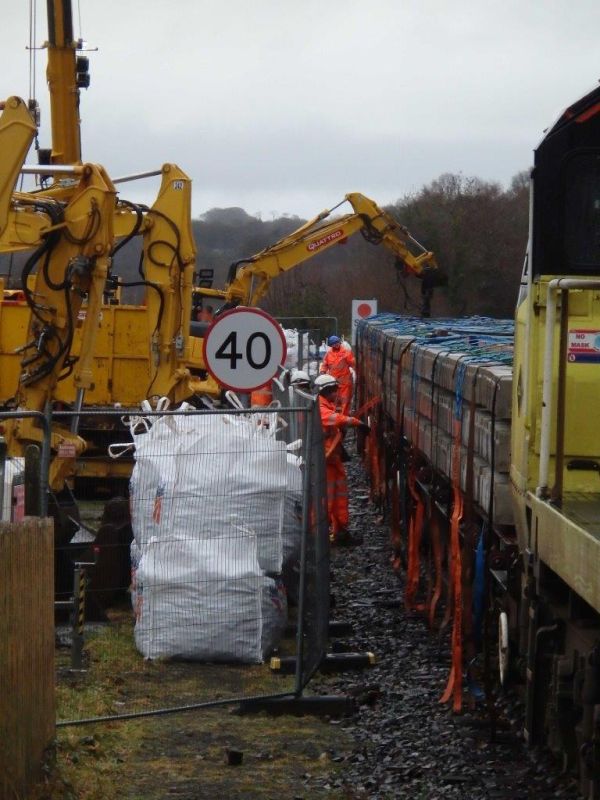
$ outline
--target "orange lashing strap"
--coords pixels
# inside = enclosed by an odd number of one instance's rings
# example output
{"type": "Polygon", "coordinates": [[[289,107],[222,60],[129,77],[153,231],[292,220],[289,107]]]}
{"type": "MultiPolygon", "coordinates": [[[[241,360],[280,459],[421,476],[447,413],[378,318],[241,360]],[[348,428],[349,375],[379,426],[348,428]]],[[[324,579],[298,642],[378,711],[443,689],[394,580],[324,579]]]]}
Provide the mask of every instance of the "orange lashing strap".
{"type": "Polygon", "coordinates": [[[366,435],[364,442],[364,450],[362,455],[363,459],[363,464],[368,473],[370,479],[370,464],[371,456],[370,452],[371,448],[370,435],[366,435]]]}
{"type": "Polygon", "coordinates": [[[375,428],[372,427],[368,438],[369,442],[369,464],[371,480],[371,498],[374,503],[377,503],[380,484],[380,460],[378,443],[375,428]]]}
{"type": "MultiPolygon", "coordinates": [[[[379,505],[382,510],[385,504],[387,483],[386,464],[386,450],[385,446],[379,446],[379,443],[383,441],[383,437],[378,441],[377,456],[378,456],[376,494],[379,505]]],[[[375,426],[377,432],[380,426],[381,419],[378,414],[378,421],[375,426]]]]}
{"type": "Polygon", "coordinates": [[[438,515],[436,509],[432,508],[430,520],[430,530],[433,564],[435,572],[435,576],[432,595],[429,607],[428,615],[429,627],[433,630],[435,623],[435,618],[436,608],[440,598],[442,589],[442,554],[441,535],[438,515]]]}
{"type": "Polygon", "coordinates": [[[425,508],[421,497],[416,488],[416,470],[411,463],[408,476],[408,487],[414,503],[414,508],[409,521],[408,542],[407,579],[405,594],[405,607],[409,610],[424,610],[424,605],[415,603],[415,599],[418,588],[420,576],[420,548],[425,508]]]}
{"type": "Polygon", "coordinates": [[[453,709],[455,713],[460,712],[462,707],[462,580],[460,536],[460,524],[463,514],[463,497],[460,488],[460,462],[461,420],[453,419],[452,473],[453,505],[450,528],[450,577],[453,593],[453,624],[451,645],[452,653],[452,664],[446,688],[439,702],[444,703],[453,698],[453,709]]]}
{"type": "Polygon", "coordinates": [[[402,565],[401,555],[402,543],[402,529],[400,519],[400,500],[399,477],[398,470],[394,470],[391,491],[391,517],[390,524],[392,552],[391,562],[393,571],[399,571],[402,565]]]}
{"type": "MultiPolygon", "coordinates": [[[[376,495],[379,490],[380,476],[381,478],[379,464],[380,458],[376,434],[375,425],[372,425],[371,432],[365,439],[363,459],[370,478],[370,493],[372,502],[376,500],[376,495]]],[[[378,405],[381,401],[381,397],[373,397],[362,404],[355,413],[355,416],[359,418],[372,408],[378,405]]]]}
{"type": "Polygon", "coordinates": [[[381,402],[381,397],[374,397],[362,404],[356,411],[354,416],[360,417],[369,410],[381,402]]]}

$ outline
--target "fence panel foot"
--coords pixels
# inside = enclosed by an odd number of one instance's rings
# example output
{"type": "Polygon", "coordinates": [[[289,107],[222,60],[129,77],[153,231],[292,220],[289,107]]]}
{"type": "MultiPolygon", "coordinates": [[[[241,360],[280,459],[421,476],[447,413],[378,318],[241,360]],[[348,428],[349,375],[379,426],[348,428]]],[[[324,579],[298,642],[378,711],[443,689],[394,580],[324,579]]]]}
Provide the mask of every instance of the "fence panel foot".
{"type": "Polygon", "coordinates": [[[240,703],[237,713],[241,715],[265,712],[271,715],[284,715],[303,716],[307,715],[336,717],[351,716],[355,713],[358,707],[353,697],[333,695],[324,695],[316,696],[268,699],[251,699],[240,703]]]}

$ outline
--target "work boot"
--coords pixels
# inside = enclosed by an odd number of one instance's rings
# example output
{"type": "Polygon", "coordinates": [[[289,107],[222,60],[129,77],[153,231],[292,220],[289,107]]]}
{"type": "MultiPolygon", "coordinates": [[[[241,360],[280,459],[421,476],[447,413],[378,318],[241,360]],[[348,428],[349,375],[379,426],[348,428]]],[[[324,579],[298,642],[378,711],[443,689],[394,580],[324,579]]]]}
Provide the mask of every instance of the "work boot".
{"type": "Polygon", "coordinates": [[[337,543],[341,546],[351,547],[359,545],[363,543],[363,538],[358,534],[353,534],[346,529],[339,531],[337,535],[337,543]]]}
{"type": "Polygon", "coordinates": [[[336,532],[335,536],[335,540],[336,544],[340,546],[344,546],[347,544],[349,533],[346,529],[341,529],[336,532]]]}

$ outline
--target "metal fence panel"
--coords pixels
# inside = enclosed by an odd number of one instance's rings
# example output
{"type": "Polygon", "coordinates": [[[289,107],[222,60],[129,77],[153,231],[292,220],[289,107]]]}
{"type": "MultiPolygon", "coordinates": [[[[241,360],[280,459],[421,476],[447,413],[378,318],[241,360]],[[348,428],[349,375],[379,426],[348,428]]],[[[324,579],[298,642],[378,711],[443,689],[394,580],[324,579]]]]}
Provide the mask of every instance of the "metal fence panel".
{"type": "Polygon", "coordinates": [[[329,530],[323,437],[323,433],[317,399],[309,394],[292,388],[282,389],[274,385],[274,400],[297,411],[289,414],[289,422],[282,434],[288,443],[302,440],[303,480],[303,497],[302,520],[303,531],[300,570],[301,579],[299,596],[297,646],[296,692],[300,693],[318,667],[325,655],[327,649],[330,593],[329,584],[329,530]]]}
{"type": "Polygon", "coordinates": [[[78,498],[79,511],[69,508],[69,493],[52,504],[57,515],[72,526],[57,550],[61,594],[57,630],[58,652],[59,724],[151,714],[262,697],[286,697],[300,693],[326,652],[329,593],[328,534],[321,430],[318,409],[312,396],[287,391],[278,408],[153,413],[128,419],[133,434],[116,451],[136,452],[128,499],[111,498],[100,518],[97,502],[78,498]],[[272,674],[265,663],[274,647],[280,655],[296,656],[296,676],[272,674]],[[297,640],[282,639],[287,620],[296,623],[297,640]],[[84,598],[78,598],[82,584],[86,589],[84,598]]]}
{"type": "MultiPolygon", "coordinates": [[[[306,415],[305,438],[307,445],[305,451],[306,466],[304,487],[303,532],[300,568],[302,579],[298,620],[296,690],[299,694],[318,668],[327,651],[330,594],[329,529],[323,434],[317,401],[311,400],[310,413],[306,415]]],[[[297,391],[296,398],[299,403],[309,403],[301,393],[297,391]]]]}

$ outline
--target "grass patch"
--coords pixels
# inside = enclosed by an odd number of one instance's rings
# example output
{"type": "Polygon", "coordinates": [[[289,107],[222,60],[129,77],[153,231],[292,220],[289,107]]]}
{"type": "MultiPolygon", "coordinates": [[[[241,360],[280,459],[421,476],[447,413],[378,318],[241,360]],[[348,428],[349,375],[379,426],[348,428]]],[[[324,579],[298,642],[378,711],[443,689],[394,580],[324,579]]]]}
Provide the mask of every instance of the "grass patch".
{"type": "MultiPolygon", "coordinates": [[[[315,718],[244,716],[233,714],[230,705],[207,710],[58,729],[54,764],[48,767],[46,780],[38,787],[30,800],[162,800],[166,797],[244,799],[303,796],[336,798],[345,796],[329,790],[321,792],[305,789],[306,775],[330,775],[339,768],[330,758],[350,747],[341,728],[315,718]],[[243,750],[243,764],[237,767],[226,764],[226,748],[243,750]]],[[[293,678],[272,673],[267,665],[230,665],[167,661],[145,661],[135,648],[130,610],[111,612],[110,624],[97,626],[86,633],[85,672],[76,674],[68,669],[68,651],[58,652],[57,719],[69,720],[163,708],[246,695],[274,694],[292,691],[293,678]]]]}

